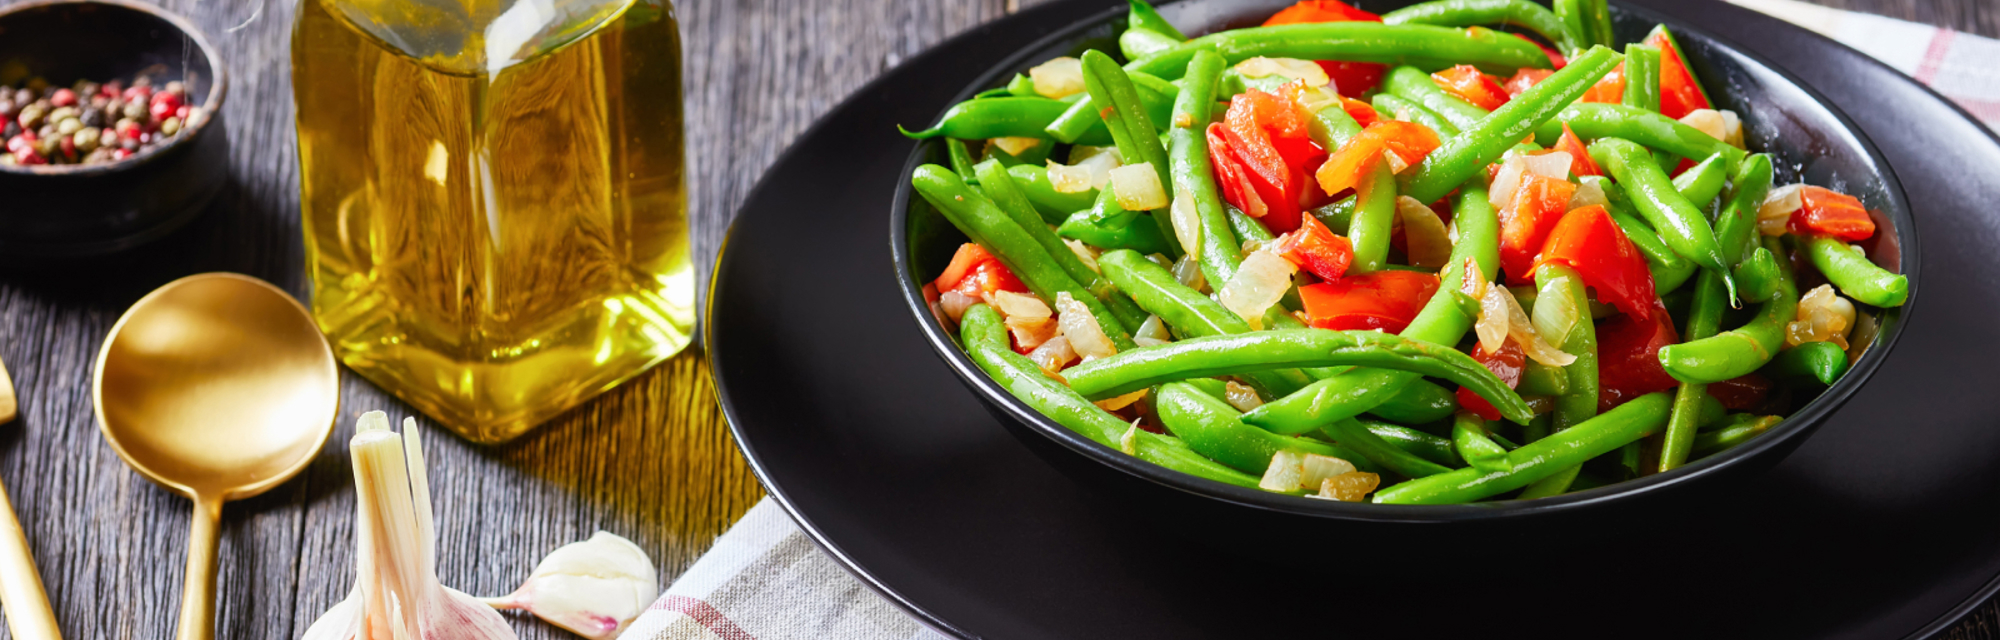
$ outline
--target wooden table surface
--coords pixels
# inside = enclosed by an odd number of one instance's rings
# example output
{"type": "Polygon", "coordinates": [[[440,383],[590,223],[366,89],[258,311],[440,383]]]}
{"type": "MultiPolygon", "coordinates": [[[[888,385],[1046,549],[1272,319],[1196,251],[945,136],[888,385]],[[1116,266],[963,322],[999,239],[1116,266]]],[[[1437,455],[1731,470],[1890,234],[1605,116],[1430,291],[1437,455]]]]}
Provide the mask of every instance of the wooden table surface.
{"type": "MultiPolygon", "coordinates": [[[[151,288],[190,273],[225,269],[260,276],[301,295],[304,291],[288,46],[292,1],[168,0],[162,3],[200,25],[221,50],[232,78],[226,119],[233,146],[229,184],[208,213],[187,230],[118,262],[86,270],[0,273],[0,352],[19,390],[22,419],[0,429],[0,466],[68,638],[161,638],[173,635],[191,505],[130,472],[102,441],[90,401],[91,365],[105,333],[125,308],[151,288]]],[[[542,553],[602,528],[633,539],[659,563],[664,587],[762,494],[717,410],[703,355],[696,348],[505,447],[479,447],[445,435],[425,420],[440,539],[440,574],[445,584],[479,595],[503,594],[519,584],[542,553]]],[[[693,235],[705,267],[738,203],[768,164],[814,119],[877,74],[940,40],[1034,0],[684,0],[678,11],[684,36],[693,235]]],[[[413,411],[355,375],[344,373],[341,423],[328,447],[301,477],[257,498],[225,507],[217,615],[219,638],[294,638],[351,587],[354,500],[345,443],[360,412],[382,408],[399,417],[413,411]]],[[[1818,0],[1825,3],[2000,37],[2000,7],[1989,0],[1818,0]]],[[[1991,603],[1950,633],[1951,638],[1999,638],[2000,608],[1991,603]]],[[[571,637],[556,628],[525,618],[516,625],[527,639],[571,637]]]]}

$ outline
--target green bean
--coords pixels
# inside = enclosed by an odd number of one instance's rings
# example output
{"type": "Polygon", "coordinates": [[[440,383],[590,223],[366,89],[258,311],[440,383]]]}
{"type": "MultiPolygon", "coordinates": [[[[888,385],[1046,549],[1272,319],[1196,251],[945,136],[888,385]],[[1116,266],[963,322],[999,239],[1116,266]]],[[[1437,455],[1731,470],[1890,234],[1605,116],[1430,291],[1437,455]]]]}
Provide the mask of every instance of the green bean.
{"type": "Polygon", "coordinates": [[[1177,42],[1187,40],[1186,36],[1177,28],[1163,17],[1149,4],[1143,0],[1129,0],[1128,29],[1146,29],[1169,37],[1177,42]]]}
{"type": "Polygon", "coordinates": [[[1760,374],[1776,382],[1796,386],[1817,385],[1832,385],[1847,371],[1849,364],[1846,352],[1837,345],[1829,342],[1807,342],[1781,351],[1769,364],[1759,370],[1760,374]]]}
{"type": "Polygon", "coordinates": [[[1651,161],[1645,149],[1636,143],[1616,138],[1603,138],[1589,145],[1594,160],[1614,177],[1638,210],[1670,247],[1699,266],[1722,272],[1725,286],[1733,291],[1733,281],[1728,276],[1711,227],[1701,211],[1673,188],[1671,181],[1651,161]]]}
{"type": "Polygon", "coordinates": [[[1127,328],[1094,293],[1072,278],[1039,242],[990,199],[973,190],[948,169],[927,163],[913,171],[912,182],[918,193],[958,228],[997,258],[1034,293],[1045,300],[1054,300],[1058,293],[1067,293],[1090,309],[1104,332],[1118,349],[1125,350],[1136,347],[1127,328]]]}
{"type": "MultiPolygon", "coordinates": [[[[1709,395],[1706,391],[1706,384],[1701,382],[1682,382],[1678,387],[1671,416],[1659,454],[1658,471],[1664,473],[1685,464],[1700,424],[1702,410],[1709,395]]],[[[1704,270],[1697,282],[1693,301],[1686,324],[1684,339],[1690,341],[1706,338],[1715,334],[1719,329],[1721,315],[1728,302],[1718,273],[1704,270]]]]}
{"type": "MultiPolygon", "coordinates": [[[[1557,346],[1576,359],[1565,368],[1566,392],[1555,397],[1554,419],[1551,428],[1559,433],[1596,417],[1599,398],[1599,365],[1594,325],[1580,312],[1589,308],[1586,288],[1580,275],[1567,265],[1545,264],[1535,271],[1539,298],[1548,298],[1547,304],[1568,304],[1576,319],[1567,333],[1561,335],[1557,346]]],[[[1564,471],[1542,479],[1526,493],[1532,498],[1563,493],[1575,476],[1575,471],[1564,471]]],[[[1547,338],[1556,339],[1558,334],[1538,328],[1547,338]]]]}
{"type": "Polygon", "coordinates": [[[1625,87],[1622,103],[1626,106],[1656,112],[1660,110],[1660,53],[1657,48],[1637,43],[1627,44],[1624,51],[1626,56],[1625,87]]]}
{"type": "Polygon", "coordinates": [[[1461,131],[1472,127],[1488,115],[1488,111],[1463,100],[1443,90],[1429,74],[1414,67],[1402,66],[1392,70],[1383,77],[1381,91],[1408,100],[1431,111],[1461,131]]]}
{"type": "Polygon", "coordinates": [[[1388,421],[1405,424],[1423,424],[1437,421],[1449,416],[1458,409],[1454,392],[1434,383],[1419,379],[1403,386],[1400,392],[1387,401],[1369,410],[1368,413],[1388,421]]]}
{"type": "MultiPolygon", "coordinates": [[[[1099,264],[1105,275],[1121,290],[1131,295],[1140,308],[1157,316],[1180,335],[1187,338],[1250,333],[1251,329],[1240,317],[1214,300],[1180,283],[1164,268],[1132,250],[1113,250],[1100,255],[1099,264]]],[[[1311,381],[1304,373],[1293,370],[1269,370],[1243,373],[1245,379],[1274,397],[1294,392],[1311,381]]]]}
{"type": "Polygon", "coordinates": [[[1889,272],[1868,259],[1856,248],[1837,239],[1826,237],[1810,237],[1805,240],[1806,252],[1815,267],[1844,294],[1858,301],[1878,307],[1899,307],[1908,300],[1908,284],[1906,276],[1889,272]]]}
{"type": "MultiPolygon", "coordinates": [[[[1000,97],[978,99],[962,102],[946,111],[936,126],[922,131],[903,131],[905,135],[915,139],[926,139],[941,136],[953,138],[980,140],[1001,137],[1041,137],[1048,134],[1043,130],[1073,106],[1069,103],[1042,97],[1000,97]]],[[[1111,140],[1108,129],[1087,124],[1062,141],[1093,146],[1109,144],[1111,140]]]]}
{"type": "Polygon", "coordinates": [[[1493,72],[1509,73],[1518,68],[1549,68],[1550,61],[1537,45],[1520,38],[1490,30],[1471,30],[1423,25],[1391,25],[1362,21],[1282,25],[1231,30],[1196,38],[1171,49],[1128,63],[1127,68],[1169,79],[1182,72],[1195,50],[1212,50],[1224,56],[1226,63],[1232,65],[1257,56],[1314,60],[1341,60],[1390,64],[1430,64],[1442,69],[1456,63],[1471,64],[1493,72]]]}
{"type": "Polygon", "coordinates": [[[1484,420],[1469,412],[1457,414],[1453,424],[1453,444],[1459,456],[1473,468],[1485,472],[1498,472],[1507,470],[1508,466],[1506,462],[1507,450],[1492,440],[1487,430],[1484,420]]]}
{"type": "Polygon", "coordinates": [[[1343,459],[1355,465],[1359,470],[1378,472],[1382,469],[1363,456],[1345,447],[1304,438],[1274,434],[1242,423],[1236,410],[1226,402],[1211,396],[1184,382],[1161,384],[1154,407],[1163,425],[1197,452],[1213,460],[1246,473],[1261,474],[1268,468],[1271,458],[1280,451],[1293,450],[1343,459]]]}
{"type": "Polygon", "coordinates": [[[1230,227],[1240,245],[1255,242],[1263,243],[1273,241],[1276,237],[1257,220],[1238,210],[1233,207],[1226,207],[1228,213],[1230,227]]]}
{"type": "MultiPolygon", "coordinates": [[[[1659,357],[1666,372],[1678,380],[1710,383],[1723,381],[1753,372],[1770,361],[1784,342],[1786,327],[1795,317],[1798,297],[1789,265],[1781,260],[1779,264],[1778,294],[1763,304],[1758,315],[1745,326],[1710,337],[1665,347],[1660,350],[1659,357]]],[[[1766,238],[1764,247],[1776,253],[1780,248],[1775,238],[1766,238]]]]}
{"type": "MultiPolygon", "coordinates": [[[[1004,325],[1004,320],[998,313],[982,303],[977,303],[963,313],[959,322],[961,343],[968,350],[980,344],[1011,346],[1010,332],[1004,325]]],[[[1111,430],[1093,429],[1082,430],[1087,436],[1092,432],[1111,433],[1111,430]]]]}
{"type": "MultiPolygon", "coordinates": [[[[1059,141],[1083,144],[1081,138],[1100,127],[1108,127],[1102,117],[1102,105],[1087,92],[1077,95],[1075,100],[1066,104],[1065,110],[1055,117],[1050,119],[1036,135],[1046,135],[1059,141]]],[[[1143,72],[1128,72],[1128,77],[1139,91],[1139,97],[1143,111],[1157,120],[1164,121],[1178,95],[1179,87],[1170,81],[1143,72]]],[[[1107,128],[1105,142],[1095,143],[1094,147],[1112,143],[1107,128]]]]}
{"type": "Polygon", "coordinates": [[[1671,182],[1676,191],[1691,203],[1703,209],[1721,193],[1727,174],[1725,167],[1727,160],[1723,155],[1718,153],[1709,157],[1680,175],[1672,178],[1671,182]]]}
{"type": "Polygon", "coordinates": [[[1046,166],[1023,165],[1011,166],[1006,169],[1046,224],[1061,224],[1074,212],[1090,208],[1098,196],[1097,189],[1071,193],[1058,192],[1048,178],[1046,166]]]}
{"type": "Polygon", "coordinates": [[[1469,502],[1511,491],[1580,465],[1588,460],[1650,435],[1666,425],[1671,402],[1670,394],[1659,392],[1636,398],[1572,428],[1527,444],[1507,454],[1508,469],[1501,471],[1484,471],[1477,468],[1467,468],[1405,482],[1377,491],[1374,502],[1388,504],[1445,504],[1469,502]]]}
{"type": "Polygon", "coordinates": [[[1185,86],[1175,103],[1169,131],[1171,171],[1174,180],[1169,183],[1173,198],[1188,198],[1200,222],[1200,246],[1191,250],[1197,257],[1203,274],[1214,287],[1220,287],[1232,278],[1240,263],[1242,251],[1230,227],[1228,214],[1220,198],[1208,149],[1205,131],[1212,117],[1215,80],[1222,68],[1221,57],[1205,51],[1196,54],[1185,77],[1185,86]]]}
{"type": "Polygon", "coordinates": [[[1312,210],[1311,214],[1332,232],[1344,236],[1349,232],[1358,197],[1354,195],[1349,195],[1334,203],[1312,210]]]}
{"type": "Polygon", "coordinates": [[[1373,106],[1378,112],[1389,115],[1395,119],[1407,121],[1422,125],[1432,130],[1442,139],[1458,134],[1460,130],[1436,112],[1408,99],[1389,93],[1377,93],[1372,99],[1373,106]]]}
{"type": "Polygon", "coordinates": [[[984,153],[986,158],[997,160],[1005,167],[1024,166],[1044,166],[1052,152],[1055,145],[1054,141],[1044,138],[1033,138],[1037,143],[1027,148],[1018,156],[1009,153],[996,145],[987,144],[984,153]]]}
{"type": "Polygon", "coordinates": [[[1055,231],[1059,236],[1078,240],[1101,249],[1130,249],[1144,254],[1165,253],[1172,251],[1159,227],[1145,214],[1127,211],[1118,205],[1110,188],[1100,190],[1091,208],[1071,214],[1055,231]]]}
{"type": "Polygon", "coordinates": [[[996,160],[989,159],[973,167],[981,182],[981,189],[989,199],[1045,251],[1070,279],[1088,289],[1096,299],[1100,300],[1126,331],[1135,331],[1147,315],[1114,287],[1111,282],[1089,266],[1046,224],[1009,172],[996,160]]]}
{"type": "Polygon", "coordinates": [[[1335,100],[1328,103],[1312,114],[1308,122],[1308,136],[1317,144],[1330,151],[1336,150],[1354,136],[1360,133],[1364,128],[1345,109],[1343,101],[1335,100]]]}
{"type": "Polygon", "coordinates": [[[1450,439],[1405,426],[1373,420],[1357,419],[1370,433],[1397,448],[1428,461],[1451,468],[1466,466],[1453,449],[1450,439]]]}
{"type": "Polygon", "coordinates": [[[1403,371],[1439,377],[1469,388],[1490,402],[1508,419],[1524,424],[1533,414],[1520,398],[1484,366],[1456,349],[1375,331],[1300,330],[1252,332],[1248,334],[1195,337],[1164,345],[1134,350],[1081,363],[1064,371],[1071,387],[1087,397],[1109,398],[1166,381],[1273,369],[1355,365],[1403,371]]]}
{"type": "Polygon", "coordinates": [[[1403,450],[1387,442],[1360,422],[1350,418],[1333,423],[1325,428],[1325,433],[1341,445],[1360,454],[1377,465],[1408,477],[1417,478],[1448,472],[1450,468],[1430,461],[1403,450]]]}
{"type": "Polygon", "coordinates": [[[1128,428],[1120,448],[1128,454],[1145,461],[1190,475],[1246,488],[1259,488],[1259,478],[1242,472],[1204,457],[1179,438],[1147,432],[1134,425],[1128,428]]]}
{"type": "Polygon", "coordinates": [[[1159,132],[1140,101],[1139,92],[1128,74],[1103,52],[1092,49],[1081,55],[1086,85],[1093,102],[1111,107],[1102,112],[1121,157],[1131,164],[1148,163],[1157,171],[1160,186],[1173,184],[1166,150],[1158,138],[1159,132]]]}
{"type": "Polygon", "coordinates": [[[1531,31],[1553,44],[1562,52],[1573,52],[1587,47],[1579,45],[1577,36],[1550,10],[1527,0],[1440,0],[1416,4],[1381,15],[1385,24],[1422,24],[1462,27],[1495,24],[1514,25],[1531,31]]]}
{"type": "Polygon", "coordinates": [[[1564,24],[1566,29],[1577,35],[1577,47],[1582,48],[1593,46],[1604,46],[1609,47],[1615,45],[1607,3],[1603,0],[1553,0],[1554,15],[1564,24]]]}
{"type": "Polygon", "coordinates": [[[976,185],[978,181],[973,168],[974,164],[971,158],[969,150],[964,141],[956,138],[946,138],[947,151],[951,167],[956,174],[969,185],[976,185]]]}
{"type": "MultiPolygon", "coordinates": [[[[1392,397],[1368,411],[1375,416],[1395,423],[1420,424],[1437,421],[1449,416],[1458,408],[1454,392],[1429,381],[1418,379],[1406,385],[1392,397]]],[[[1144,297],[1141,301],[1142,306],[1156,301],[1151,297],[1156,289],[1171,289],[1178,285],[1158,281],[1166,276],[1164,271],[1148,274],[1135,274],[1130,271],[1147,271],[1135,264],[1125,263],[1116,268],[1128,271],[1117,275],[1120,282],[1136,277],[1155,282],[1136,281],[1127,290],[1144,297]]],[[[1265,320],[1274,328],[1306,328],[1296,318],[1274,307],[1265,320]]],[[[1317,378],[1329,377],[1345,372],[1343,368],[1302,370],[1309,376],[1317,378]]],[[[1211,393],[1219,398],[1224,398],[1223,384],[1217,380],[1211,393]]],[[[1279,371],[1255,372],[1246,376],[1271,375],[1279,371]]],[[[1187,298],[1191,290],[1186,290],[1175,297],[1187,298]]],[[[1406,429],[1390,425],[1383,425],[1384,429],[1406,429]]],[[[1162,315],[1163,320],[1171,326],[1173,321],[1162,315]]],[[[1401,440],[1383,435],[1394,442],[1401,442],[1407,438],[1401,440]]],[[[1310,431],[1310,427],[1301,427],[1300,433],[1310,431]]],[[[1113,260],[1122,262],[1130,258],[1122,257],[1113,260]]],[[[1160,269],[1155,263],[1151,268],[1160,269]]],[[[1208,298],[1194,294],[1204,300],[1208,298]]]]}
{"type": "Polygon", "coordinates": [[[1699,268],[1666,246],[1648,224],[1637,218],[1629,200],[1618,185],[1601,176],[1587,176],[1580,178],[1582,182],[1596,184],[1607,198],[1607,211],[1646,260],[1654,281],[1657,295],[1665,295],[1680,287],[1699,268]]]}
{"type": "Polygon", "coordinates": [[[1518,500],[1529,500],[1556,496],[1561,495],[1570,491],[1573,483],[1579,476],[1582,469],[1581,464],[1558,470],[1548,476],[1529,484],[1517,497],[1518,500]]]}
{"type": "Polygon", "coordinates": [[[1024,94],[1017,94],[1007,87],[1002,87],[982,91],[974,95],[973,99],[981,99],[1005,97],[1020,97],[1024,94]]]}
{"type": "Polygon", "coordinates": [[[1128,59],[1136,59],[1168,50],[1173,48],[1181,42],[1163,34],[1147,29],[1131,28],[1120,34],[1118,40],[1120,52],[1128,59]]]}
{"type": "Polygon", "coordinates": [[[1724,264],[1739,265],[1747,253],[1757,246],[1756,214],[1772,185],[1772,164],[1770,155],[1761,153],[1747,156],[1738,166],[1726,195],[1726,203],[1716,222],[1715,231],[1724,264]]]}
{"type": "Polygon", "coordinates": [[[1552,433],[1553,412],[1538,414],[1528,425],[1523,426],[1521,435],[1524,443],[1531,443],[1545,438],[1552,433]]]}
{"type": "MultiPolygon", "coordinates": [[[[1245,414],[1244,421],[1277,432],[1301,432],[1366,412],[1397,395],[1405,385],[1422,376],[1406,372],[1371,369],[1357,369],[1309,384],[1306,388],[1267,403],[1245,414]]],[[[1498,220],[1481,180],[1465,183],[1455,200],[1454,224],[1459,231],[1450,262],[1441,274],[1440,291],[1457,291],[1462,281],[1466,260],[1473,260],[1484,274],[1498,274],[1498,220]]],[[[1434,296],[1400,335],[1437,344],[1456,344],[1473,322],[1449,296],[1434,296]]]]}
{"type": "Polygon", "coordinates": [[[1568,379],[1563,367],[1545,365],[1529,359],[1524,365],[1520,381],[1516,389],[1522,396],[1543,396],[1556,397],[1565,394],[1568,390],[1568,379]]]}
{"type": "Polygon", "coordinates": [[[1433,202],[1477,175],[1544,122],[1580,96],[1619,62],[1623,56],[1609,49],[1593,49],[1570,61],[1566,66],[1513,99],[1490,115],[1445,141],[1419,164],[1403,174],[1401,191],[1421,202],[1433,202]]]}
{"type": "Polygon", "coordinates": [[[1553,145],[1560,139],[1563,124],[1568,124],[1573,132],[1581,139],[1620,138],[1681,157],[1704,158],[1722,152],[1729,161],[1728,169],[1735,171],[1748,153],[1690,126],[1657,113],[1620,105],[1595,103],[1574,103],[1562,108],[1553,118],[1541,123],[1535,131],[1537,140],[1544,145],[1553,145]]]}
{"type": "Polygon", "coordinates": [[[1009,82],[1006,88],[1008,94],[1018,97],[1036,97],[1041,95],[1036,89],[1033,80],[1025,74],[1017,73],[1009,82]]]}
{"type": "Polygon", "coordinates": [[[1369,182],[1357,191],[1358,198],[1355,213],[1348,229],[1348,238],[1352,246],[1353,256],[1348,272],[1358,275],[1381,270],[1386,263],[1391,245],[1392,226],[1397,216],[1397,185],[1395,177],[1387,163],[1378,161],[1367,178],[1369,182]]]}
{"type": "Polygon", "coordinates": [[[1746,257],[1731,271],[1738,284],[1738,298],[1746,302],[1765,302],[1777,293],[1778,266],[1776,256],[1761,246],[1746,257]]]}
{"type": "Polygon", "coordinates": [[[1783,418],[1778,416],[1748,416],[1717,430],[1698,434],[1693,443],[1694,455],[1703,456],[1712,455],[1746,442],[1757,435],[1782,422],[1783,418]]]}

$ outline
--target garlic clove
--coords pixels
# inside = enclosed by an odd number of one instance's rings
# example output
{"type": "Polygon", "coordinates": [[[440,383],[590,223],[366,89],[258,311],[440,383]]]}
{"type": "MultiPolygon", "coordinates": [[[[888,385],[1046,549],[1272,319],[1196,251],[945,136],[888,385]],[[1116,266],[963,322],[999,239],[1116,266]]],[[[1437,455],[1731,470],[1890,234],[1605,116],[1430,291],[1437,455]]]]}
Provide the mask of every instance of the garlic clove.
{"type": "Polygon", "coordinates": [[[480,600],[486,604],[498,609],[524,609],[551,623],[593,640],[611,639],[651,604],[658,594],[658,574],[647,554],[629,539],[599,530],[588,540],[565,545],[552,552],[540,563],[520,588],[508,596],[480,600]]]}
{"type": "Polygon", "coordinates": [[[321,615],[305,632],[300,640],[347,640],[358,637],[364,617],[363,595],[358,584],[346,599],[338,603],[321,615]]]}

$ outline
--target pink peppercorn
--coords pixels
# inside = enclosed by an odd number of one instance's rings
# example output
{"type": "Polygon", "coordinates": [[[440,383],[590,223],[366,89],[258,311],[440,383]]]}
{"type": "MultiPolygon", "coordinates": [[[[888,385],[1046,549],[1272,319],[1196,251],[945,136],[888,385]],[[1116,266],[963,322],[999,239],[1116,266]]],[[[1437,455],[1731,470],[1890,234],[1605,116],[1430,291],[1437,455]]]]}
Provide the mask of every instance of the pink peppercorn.
{"type": "Polygon", "coordinates": [[[77,103],[77,96],[73,90],[65,88],[55,90],[50,97],[50,104],[56,107],[64,107],[75,106],[77,103]]]}

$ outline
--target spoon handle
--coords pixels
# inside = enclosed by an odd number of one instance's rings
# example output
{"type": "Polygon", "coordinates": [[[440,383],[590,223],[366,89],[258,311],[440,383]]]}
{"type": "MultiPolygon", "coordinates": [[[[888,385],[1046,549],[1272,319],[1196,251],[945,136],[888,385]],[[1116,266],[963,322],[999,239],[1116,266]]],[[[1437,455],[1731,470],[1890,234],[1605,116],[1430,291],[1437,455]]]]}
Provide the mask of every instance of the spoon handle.
{"type": "Polygon", "coordinates": [[[197,496],[194,500],[195,508],[192,520],[182,602],[176,636],[176,640],[211,640],[213,636],[214,593],[216,585],[220,511],[222,503],[220,497],[197,496]]]}
{"type": "Polygon", "coordinates": [[[7,624],[13,638],[26,640],[61,640],[54,613],[49,602],[25,536],[3,486],[0,486],[0,606],[4,606],[7,624]]]}

